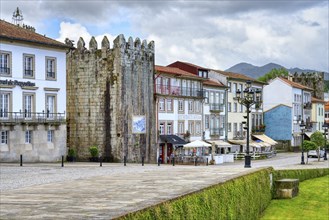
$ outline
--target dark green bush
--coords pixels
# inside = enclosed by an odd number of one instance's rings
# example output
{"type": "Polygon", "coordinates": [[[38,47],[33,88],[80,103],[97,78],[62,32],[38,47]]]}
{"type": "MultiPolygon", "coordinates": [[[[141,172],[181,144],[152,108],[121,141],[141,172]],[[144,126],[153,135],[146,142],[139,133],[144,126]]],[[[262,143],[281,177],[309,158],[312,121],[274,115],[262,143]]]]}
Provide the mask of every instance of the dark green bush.
{"type": "Polygon", "coordinates": [[[91,146],[89,149],[89,151],[91,155],[91,157],[98,157],[99,151],[97,146],[91,146]]]}

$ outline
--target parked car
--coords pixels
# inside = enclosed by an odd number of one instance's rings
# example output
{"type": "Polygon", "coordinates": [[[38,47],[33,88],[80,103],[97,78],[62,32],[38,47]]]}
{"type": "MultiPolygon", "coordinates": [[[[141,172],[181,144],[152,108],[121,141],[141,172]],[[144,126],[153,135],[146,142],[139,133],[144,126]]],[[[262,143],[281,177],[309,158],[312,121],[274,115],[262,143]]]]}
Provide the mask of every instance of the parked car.
{"type": "MultiPolygon", "coordinates": [[[[318,156],[317,151],[315,150],[310,150],[308,153],[308,157],[313,157],[317,158],[318,156]]],[[[320,157],[324,157],[324,150],[320,150],[320,157]]]]}

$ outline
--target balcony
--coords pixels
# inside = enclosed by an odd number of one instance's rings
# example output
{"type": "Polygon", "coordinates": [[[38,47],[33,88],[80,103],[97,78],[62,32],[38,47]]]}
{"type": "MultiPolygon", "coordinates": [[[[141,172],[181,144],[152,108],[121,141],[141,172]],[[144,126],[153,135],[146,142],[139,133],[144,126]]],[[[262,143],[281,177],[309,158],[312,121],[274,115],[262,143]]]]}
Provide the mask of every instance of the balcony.
{"type": "Polygon", "coordinates": [[[0,74],[3,75],[10,75],[10,68],[4,67],[0,67],[0,74]]]}
{"type": "Polygon", "coordinates": [[[224,106],[223,104],[214,103],[210,103],[209,106],[209,110],[212,112],[223,112],[224,106]]]}
{"type": "Polygon", "coordinates": [[[209,129],[210,135],[211,136],[219,136],[221,133],[221,129],[219,128],[211,128],[209,129]]]}
{"type": "Polygon", "coordinates": [[[188,87],[172,86],[168,86],[157,84],[155,84],[156,90],[156,94],[165,95],[180,96],[193,97],[200,98],[204,98],[203,91],[204,90],[190,88],[188,87]]]}
{"type": "Polygon", "coordinates": [[[0,115],[0,124],[6,125],[27,124],[47,124],[58,125],[64,123],[65,123],[66,119],[65,117],[65,113],[59,113],[31,112],[2,112],[1,110],[0,115]]]}
{"type": "Polygon", "coordinates": [[[253,128],[252,129],[251,133],[254,134],[264,134],[265,132],[266,126],[263,124],[260,125],[251,127],[253,128]]]}

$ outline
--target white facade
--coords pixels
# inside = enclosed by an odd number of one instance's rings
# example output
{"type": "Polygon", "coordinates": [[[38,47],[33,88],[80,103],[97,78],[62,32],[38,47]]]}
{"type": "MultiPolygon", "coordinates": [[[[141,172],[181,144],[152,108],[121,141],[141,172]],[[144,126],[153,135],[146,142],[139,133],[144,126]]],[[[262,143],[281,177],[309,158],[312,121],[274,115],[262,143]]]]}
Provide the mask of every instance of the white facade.
{"type": "MultiPolygon", "coordinates": [[[[242,122],[247,120],[244,118],[246,115],[246,107],[239,103],[236,98],[236,91],[238,90],[243,92],[246,87],[247,78],[241,74],[234,74],[235,78],[230,75],[231,73],[220,71],[210,71],[209,75],[210,77],[218,80],[227,86],[227,98],[226,102],[227,110],[227,117],[226,121],[227,125],[227,135],[225,139],[228,140],[236,139],[245,140],[246,138],[246,131],[242,122]]],[[[263,113],[262,106],[258,109],[255,108],[255,105],[253,105],[250,110],[250,116],[249,120],[250,128],[250,133],[251,135],[252,129],[263,124],[263,113]]],[[[262,91],[263,85],[254,81],[252,84],[252,88],[262,91]]],[[[232,151],[239,151],[242,149],[234,149],[232,151]]]]}
{"type": "Polygon", "coordinates": [[[306,123],[306,127],[310,127],[311,123],[311,119],[312,105],[307,104],[311,102],[311,92],[307,89],[305,90],[303,86],[296,83],[290,82],[288,80],[284,80],[280,78],[275,78],[269,82],[269,84],[264,87],[264,93],[263,95],[264,99],[263,103],[264,111],[266,111],[281,104],[292,107],[291,117],[292,119],[291,123],[292,127],[292,131],[291,132],[292,136],[291,141],[291,146],[299,146],[301,143],[301,135],[300,124],[302,120],[306,123]]]}
{"type": "Polygon", "coordinates": [[[203,113],[204,120],[203,118],[204,138],[206,140],[225,140],[226,115],[225,96],[226,96],[224,87],[214,86],[210,86],[204,85],[204,91],[205,97],[204,104],[203,113]]]}
{"type": "Polygon", "coordinates": [[[325,119],[325,102],[321,100],[313,100],[312,98],[312,126],[312,131],[322,131],[323,133],[323,129],[322,127],[324,123],[325,119]]]}
{"type": "Polygon", "coordinates": [[[9,161],[18,161],[23,154],[23,161],[35,162],[42,161],[47,161],[47,162],[60,160],[62,155],[66,155],[66,128],[65,121],[66,99],[66,49],[64,44],[58,48],[36,43],[1,40],[0,45],[1,58],[0,67],[0,120],[1,124],[0,161],[4,162],[9,161]]]}

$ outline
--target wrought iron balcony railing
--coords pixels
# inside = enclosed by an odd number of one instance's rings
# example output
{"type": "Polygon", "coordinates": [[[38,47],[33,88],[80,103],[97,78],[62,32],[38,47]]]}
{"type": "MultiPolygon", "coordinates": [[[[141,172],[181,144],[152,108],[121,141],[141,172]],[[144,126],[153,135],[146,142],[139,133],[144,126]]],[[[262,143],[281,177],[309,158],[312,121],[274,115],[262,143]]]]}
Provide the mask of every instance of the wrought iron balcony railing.
{"type": "Polygon", "coordinates": [[[30,69],[25,69],[24,71],[24,75],[27,76],[33,77],[33,75],[34,71],[30,69]]]}
{"type": "Polygon", "coordinates": [[[0,74],[5,75],[10,75],[10,68],[4,67],[0,67],[0,74]]]}
{"type": "Polygon", "coordinates": [[[224,108],[224,105],[223,104],[213,103],[209,103],[210,112],[211,111],[218,112],[222,112],[224,108]]]}
{"type": "Polygon", "coordinates": [[[219,136],[220,132],[220,129],[218,128],[211,128],[209,129],[210,135],[211,136],[219,136]]]}
{"type": "Polygon", "coordinates": [[[65,123],[66,117],[65,118],[65,113],[57,113],[37,112],[27,112],[29,111],[21,112],[12,112],[0,111],[0,123],[16,124],[25,123],[41,123],[39,124],[46,123],[65,123]]]}
{"type": "Polygon", "coordinates": [[[157,94],[166,95],[181,96],[196,97],[200,98],[204,98],[203,90],[190,88],[190,87],[171,86],[168,86],[159,84],[155,84],[157,94]]]}

